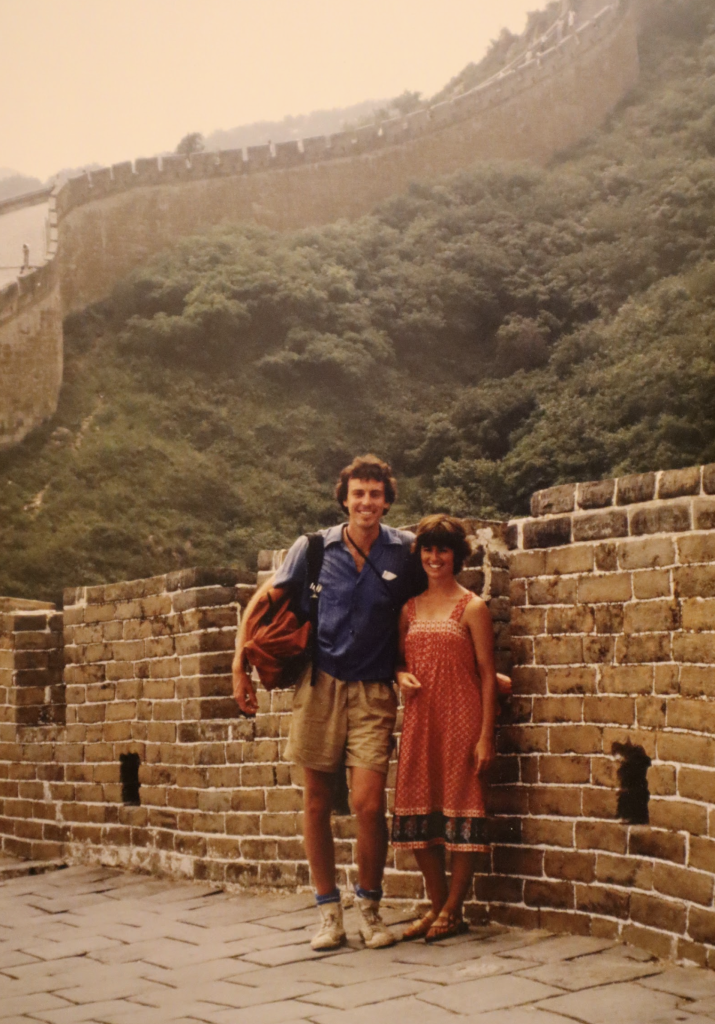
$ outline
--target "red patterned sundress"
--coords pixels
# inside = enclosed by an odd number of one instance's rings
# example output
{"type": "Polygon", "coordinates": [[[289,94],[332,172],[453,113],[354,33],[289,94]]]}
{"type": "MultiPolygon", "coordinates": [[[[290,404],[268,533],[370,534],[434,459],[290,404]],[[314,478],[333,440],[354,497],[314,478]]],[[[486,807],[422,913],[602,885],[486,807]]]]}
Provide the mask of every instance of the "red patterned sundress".
{"type": "Polygon", "coordinates": [[[407,603],[408,626],[405,643],[406,667],[421,682],[421,689],[405,702],[404,721],[400,744],[392,833],[394,846],[416,849],[442,845],[451,850],[483,851],[488,849],[483,781],[476,773],[474,751],[480,736],[482,715],[481,689],[471,635],[467,626],[460,621],[473,594],[465,594],[446,620],[424,620],[417,618],[414,598],[407,603]]]}

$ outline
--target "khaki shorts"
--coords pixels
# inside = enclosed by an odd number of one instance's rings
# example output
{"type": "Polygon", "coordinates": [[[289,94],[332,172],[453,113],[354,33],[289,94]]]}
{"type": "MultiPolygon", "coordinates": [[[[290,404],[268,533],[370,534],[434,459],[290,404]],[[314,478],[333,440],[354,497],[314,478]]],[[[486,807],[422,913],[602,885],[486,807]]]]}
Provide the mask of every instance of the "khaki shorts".
{"type": "Polygon", "coordinates": [[[337,772],[343,763],[348,767],[360,767],[387,774],[389,761],[394,745],[393,735],[397,709],[397,698],[392,686],[382,682],[344,682],[321,671],[317,671],[315,686],[311,687],[311,674],[309,670],[298,683],[295,693],[286,758],[301,766],[332,773],[337,772]]]}

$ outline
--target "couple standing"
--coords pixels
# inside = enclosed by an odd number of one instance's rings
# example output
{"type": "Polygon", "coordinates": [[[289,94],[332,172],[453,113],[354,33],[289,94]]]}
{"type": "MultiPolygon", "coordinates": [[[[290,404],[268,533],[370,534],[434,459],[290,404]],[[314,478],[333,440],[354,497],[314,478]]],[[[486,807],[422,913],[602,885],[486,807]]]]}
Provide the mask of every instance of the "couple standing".
{"type": "MultiPolygon", "coordinates": [[[[421,522],[416,535],[386,526],[380,521],[396,498],[396,485],[389,465],[372,455],[357,458],[341,472],[336,488],[337,499],[349,521],[324,531],[324,556],[319,578],[318,625],[314,651],[316,673],[304,675],[296,688],[286,757],[304,769],[304,838],[320,915],[320,927],[311,944],[316,950],[338,947],[345,939],[330,820],[336,780],[343,763],[349,770],[350,802],[357,821],[357,896],[361,936],[370,949],[392,945],[397,940],[382,921],[379,910],[388,839],[385,811],[385,786],[397,709],[393,680],[397,680],[406,703],[393,824],[393,844],[414,850],[432,906],[428,914],[406,931],[402,938],[443,938],[465,929],[461,908],[473,873],[475,851],[484,849],[484,803],[480,776],[492,761],[496,691],[491,618],[485,603],[459,585],[455,578],[469,550],[462,526],[449,516],[431,516],[421,522]],[[444,848],[452,850],[452,872],[449,886],[445,874],[444,848]],[[426,577],[416,589],[415,549],[426,577]]],[[[306,536],[293,544],[276,576],[261,587],[253,601],[269,586],[291,588],[300,596],[307,616],[309,595],[306,536]]],[[[240,627],[233,668],[234,694],[243,713],[254,716],[258,705],[244,653],[245,627],[240,627]]]]}

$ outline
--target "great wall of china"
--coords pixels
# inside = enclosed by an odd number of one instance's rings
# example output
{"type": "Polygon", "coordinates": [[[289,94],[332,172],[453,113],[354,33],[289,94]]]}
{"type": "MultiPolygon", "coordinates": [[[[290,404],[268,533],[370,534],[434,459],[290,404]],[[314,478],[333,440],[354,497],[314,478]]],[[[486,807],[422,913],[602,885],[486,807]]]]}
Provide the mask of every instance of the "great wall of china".
{"type": "Polygon", "coordinates": [[[549,37],[548,45],[476,88],[408,115],[329,136],[239,150],[195,154],[189,162],[177,156],[136,160],[70,179],[49,197],[49,245],[44,265],[26,273],[0,292],[0,447],[16,443],[55,412],[62,379],[62,317],[108,295],[121,278],[152,256],[180,239],[214,225],[256,222],[284,230],[358,217],[416,180],[430,180],[486,159],[525,159],[542,163],[590,134],[638,80],[637,19],[635,4],[627,0],[606,4],[582,0],[585,21],[566,22],[564,32],[549,37]]]}
{"type": "MultiPolygon", "coordinates": [[[[715,965],[715,464],[554,488],[534,494],[530,518],[504,523],[468,521],[472,553],[461,580],[487,600],[494,621],[499,665],[513,664],[514,694],[503,709],[491,798],[492,851],[481,858],[467,908],[472,919],[626,940],[658,955],[715,965]]],[[[230,669],[238,618],[255,585],[232,571],[185,570],[149,579],[68,590],[62,611],[39,603],[0,599],[0,851],[35,860],[57,859],[119,866],[225,884],[295,887],[310,884],[302,840],[300,776],[283,758],[291,693],[259,691],[259,713],[253,721],[241,717],[231,695],[230,669]]],[[[412,854],[390,850],[385,882],[388,897],[413,901],[425,896],[412,854]]],[[[339,814],[333,818],[342,882],[354,876],[354,819],[339,814]]],[[[258,566],[269,568],[272,553],[265,553],[258,566]]]]}

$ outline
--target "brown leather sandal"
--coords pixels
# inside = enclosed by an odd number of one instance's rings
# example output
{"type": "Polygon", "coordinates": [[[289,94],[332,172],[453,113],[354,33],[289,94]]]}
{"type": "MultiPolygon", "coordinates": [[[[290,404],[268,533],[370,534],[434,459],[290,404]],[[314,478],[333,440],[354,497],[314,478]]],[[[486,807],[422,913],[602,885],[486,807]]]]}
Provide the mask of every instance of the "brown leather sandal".
{"type": "Polygon", "coordinates": [[[402,934],[402,941],[408,941],[425,937],[435,921],[437,917],[433,910],[429,910],[422,918],[408,926],[402,934]]]}
{"type": "Polygon", "coordinates": [[[425,935],[425,942],[430,943],[453,937],[468,932],[469,926],[467,922],[459,915],[441,911],[425,935]]]}

